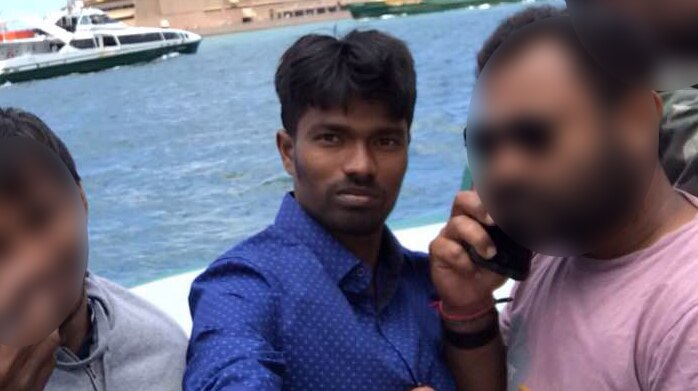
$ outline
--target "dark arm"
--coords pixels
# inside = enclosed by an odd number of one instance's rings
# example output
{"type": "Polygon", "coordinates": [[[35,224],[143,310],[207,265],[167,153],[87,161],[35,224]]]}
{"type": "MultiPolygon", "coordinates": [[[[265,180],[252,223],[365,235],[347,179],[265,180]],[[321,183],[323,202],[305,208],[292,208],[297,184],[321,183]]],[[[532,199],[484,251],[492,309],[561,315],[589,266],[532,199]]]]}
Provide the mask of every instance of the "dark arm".
{"type": "MultiPolygon", "coordinates": [[[[505,348],[501,336],[497,335],[492,341],[481,347],[470,349],[455,348],[445,340],[445,353],[459,391],[502,391],[506,390],[505,348]]],[[[444,322],[444,328],[452,332],[470,334],[477,333],[490,327],[498,321],[497,317],[493,313],[481,318],[467,323],[449,322],[444,322]]]]}

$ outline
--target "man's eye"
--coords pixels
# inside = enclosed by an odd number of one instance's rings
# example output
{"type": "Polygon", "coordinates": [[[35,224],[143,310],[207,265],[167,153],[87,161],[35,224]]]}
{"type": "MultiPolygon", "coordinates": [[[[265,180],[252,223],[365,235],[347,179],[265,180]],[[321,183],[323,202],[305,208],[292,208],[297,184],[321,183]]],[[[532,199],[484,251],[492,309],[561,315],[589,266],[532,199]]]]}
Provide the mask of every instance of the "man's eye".
{"type": "Polygon", "coordinates": [[[46,228],[50,223],[51,219],[53,216],[53,211],[51,207],[43,205],[38,205],[31,207],[25,216],[28,229],[33,232],[37,232],[42,230],[46,228]]]}
{"type": "Polygon", "coordinates": [[[400,140],[396,138],[388,137],[384,137],[386,138],[382,138],[378,139],[378,145],[382,147],[397,147],[401,145],[401,140],[400,140]]]}
{"type": "Polygon", "coordinates": [[[335,144],[339,142],[340,140],[339,136],[335,134],[331,133],[325,133],[327,134],[322,134],[317,137],[317,140],[324,143],[331,144],[335,144]]]}

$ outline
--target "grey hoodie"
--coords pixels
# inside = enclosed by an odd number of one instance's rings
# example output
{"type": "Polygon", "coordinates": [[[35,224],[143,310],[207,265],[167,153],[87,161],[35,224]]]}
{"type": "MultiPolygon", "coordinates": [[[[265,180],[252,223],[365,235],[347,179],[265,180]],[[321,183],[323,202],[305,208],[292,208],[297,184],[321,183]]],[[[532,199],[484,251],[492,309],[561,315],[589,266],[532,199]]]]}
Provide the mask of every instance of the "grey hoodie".
{"type": "Polygon", "coordinates": [[[165,391],[180,390],[185,363],[187,340],[183,331],[178,325],[152,305],[139,298],[125,289],[105,279],[89,274],[86,280],[86,289],[87,295],[92,304],[93,320],[93,339],[89,356],[84,360],[80,360],[69,350],[62,348],[57,352],[57,365],[45,390],[50,391],[165,391]]]}

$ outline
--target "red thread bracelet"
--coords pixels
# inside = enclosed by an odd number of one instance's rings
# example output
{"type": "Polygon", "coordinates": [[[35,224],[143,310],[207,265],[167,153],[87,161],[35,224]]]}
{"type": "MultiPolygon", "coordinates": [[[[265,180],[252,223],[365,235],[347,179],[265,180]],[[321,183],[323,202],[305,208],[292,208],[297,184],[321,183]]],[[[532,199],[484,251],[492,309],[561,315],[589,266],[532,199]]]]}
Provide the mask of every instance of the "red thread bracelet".
{"type": "Polygon", "coordinates": [[[480,310],[466,314],[451,314],[444,311],[443,306],[443,301],[440,300],[433,302],[432,306],[437,309],[440,316],[443,320],[454,322],[466,322],[475,320],[480,318],[490,313],[494,307],[496,303],[494,299],[486,307],[480,310]]]}

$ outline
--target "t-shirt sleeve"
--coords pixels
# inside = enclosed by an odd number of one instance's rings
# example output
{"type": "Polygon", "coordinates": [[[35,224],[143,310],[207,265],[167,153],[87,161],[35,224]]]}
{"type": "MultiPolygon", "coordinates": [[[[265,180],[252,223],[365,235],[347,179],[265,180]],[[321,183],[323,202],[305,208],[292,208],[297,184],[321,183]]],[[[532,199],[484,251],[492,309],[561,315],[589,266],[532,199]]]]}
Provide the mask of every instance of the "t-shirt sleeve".
{"type": "Polygon", "coordinates": [[[675,391],[698,390],[698,306],[694,306],[688,311],[674,324],[660,341],[650,358],[649,375],[646,389],[650,391],[675,391]]]}

